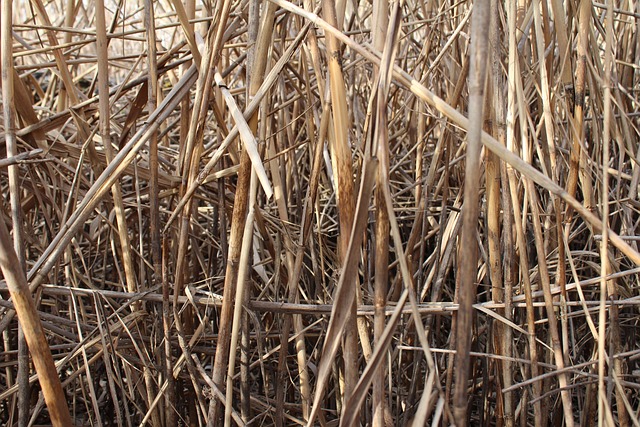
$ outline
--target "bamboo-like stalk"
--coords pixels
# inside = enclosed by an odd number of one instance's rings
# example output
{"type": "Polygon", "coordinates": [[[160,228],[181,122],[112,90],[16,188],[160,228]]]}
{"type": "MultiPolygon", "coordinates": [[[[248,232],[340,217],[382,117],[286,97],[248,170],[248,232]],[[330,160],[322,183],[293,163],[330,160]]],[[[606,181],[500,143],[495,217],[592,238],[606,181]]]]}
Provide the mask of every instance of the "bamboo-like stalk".
{"type": "MultiPolygon", "coordinates": [[[[585,167],[581,146],[584,140],[584,118],[587,59],[591,18],[591,1],[580,0],[579,5],[579,18],[578,16],[579,27],[577,49],[576,75],[575,80],[574,121],[573,125],[575,129],[571,132],[573,142],[571,153],[569,168],[569,175],[567,179],[567,191],[572,197],[576,194],[579,173],[580,169],[585,167]]],[[[588,194],[584,194],[586,201],[591,202],[587,198],[588,194]]],[[[583,188],[583,192],[587,192],[587,188],[583,188]]]]}
{"type": "MultiPolygon", "coordinates": [[[[348,140],[349,116],[341,59],[342,55],[340,43],[333,35],[327,35],[328,51],[327,57],[332,114],[333,131],[330,143],[332,158],[334,165],[334,179],[337,184],[336,194],[341,232],[339,251],[342,258],[346,260],[346,254],[349,244],[349,236],[353,226],[355,205],[352,159],[350,145],[348,140]]],[[[358,369],[358,351],[356,315],[356,306],[354,300],[344,337],[343,352],[345,375],[343,395],[345,400],[349,398],[357,381],[358,369]]],[[[336,3],[332,0],[323,0],[323,14],[329,24],[336,28],[342,27],[339,20],[343,19],[344,9],[339,10],[336,3]]]]}
{"type": "MultiPolygon", "coordinates": [[[[522,278],[526,301],[526,311],[529,355],[531,362],[530,372],[532,377],[537,378],[539,374],[538,361],[538,354],[536,343],[535,317],[529,271],[528,252],[527,245],[519,201],[516,176],[512,167],[507,165],[507,174],[509,181],[509,189],[513,211],[513,223],[515,227],[515,234],[519,255],[520,274],[522,278]]],[[[511,2],[508,11],[509,55],[509,71],[507,101],[507,132],[506,137],[508,149],[515,152],[516,129],[515,131],[516,105],[522,112],[522,89],[518,83],[519,67],[516,52],[516,36],[517,14],[516,2],[511,2]]],[[[541,382],[535,381],[532,388],[532,397],[537,400],[534,406],[534,418],[536,427],[543,425],[543,417],[541,405],[539,398],[541,394],[541,382]]],[[[527,141],[526,126],[520,125],[521,141],[527,141]]]]}
{"type": "MultiPolygon", "coordinates": [[[[493,153],[488,153],[485,174],[487,197],[487,218],[492,296],[493,301],[506,301],[505,310],[502,314],[509,321],[511,317],[510,306],[513,282],[512,274],[513,244],[510,225],[501,230],[500,210],[502,203],[504,223],[511,224],[511,210],[509,192],[500,190],[506,183],[506,170],[493,153]],[[501,239],[504,239],[504,245],[501,249],[501,239]]],[[[488,100],[490,122],[489,131],[505,146],[505,114],[504,83],[502,68],[500,61],[500,27],[498,21],[500,7],[497,1],[491,1],[491,17],[489,37],[491,61],[491,76],[487,84],[493,94],[490,105],[488,100]]],[[[501,322],[494,322],[495,334],[494,340],[498,354],[509,357],[511,355],[512,329],[501,322]]],[[[498,397],[503,400],[504,414],[497,414],[504,419],[504,426],[513,427],[514,411],[512,395],[508,393],[498,397]]],[[[512,383],[512,364],[505,360],[501,365],[502,386],[507,389],[512,383]]]]}
{"type": "MultiPolygon", "coordinates": [[[[110,121],[111,117],[108,93],[109,85],[108,43],[106,33],[105,9],[103,0],[97,0],[96,5],[96,32],[98,59],[98,92],[104,95],[99,97],[100,127],[100,134],[104,146],[107,162],[113,161],[114,154],[111,139],[111,130],[110,121]]],[[[137,285],[133,265],[130,242],[128,234],[120,184],[116,181],[111,188],[116,216],[118,235],[123,258],[122,262],[124,267],[126,280],[125,287],[128,292],[137,292],[137,285]]]]}
{"type": "MultiPolygon", "coordinates": [[[[542,100],[544,114],[545,132],[551,170],[549,174],[554,181],[558,182],[558,166],[557,155],[555,145],[555,131],[552,116],[552,112],[553,106],[550,97],[547,67],[542,59],[545,55],[544,51],[542,31],[542,18],[539,8],[544,6],[539,2],[533,4],[534,25],[535,29],[537,53],[539,57],[542,100]]],[[[560,200],[554,200],[555,216],[557,221],[556,228],[558,242],[556,246],[558,249],[559,255],[558,270],[556,276],[556,281],[560,287],[564,288],[566,270],[564,267],[564,246],[562,242],[562,228],[560,222],[560,200]]],[[[561,316],[562,341],[563,353],[568,354],[568,336],[567,313],[566,305],[560,308],[561,316]]],[[[565,67],[561,73],[562,83],[566,83],[567,74],[568,68],[565,67]]],[[[559,47],[564,43],[563,36],[561,32],[558,36],[558,43],[559,47]]],[[[563,30],[563,25],[564,19],[560,17],[560,30],[563,30]]],[[[561,299],[563,302],[567,295],[563,293],[561,299]]],[[[554,13],[562,11],[554,7],[554,13]]]]}
{"type": "Polygon", "coordinates": [[[225,427],[231,427],[231,411],[233,407],[233,376],[235,368],[235,364],[238,338],[240,331],[240,324],[242,317],[242,305],[244,301],[244,294],[246,291],[246,281],[249,267],[248,265],[250,253],[252,248],[253,232],[257,186],[257,176],[254,168],[251,172],[249,195],[249,207],[242,238],[242,248],[239,262],[238,283],[236,290],[230,346],[229,362],[227,376],[225,408],[224,421],[225,427]]]}
{"type": "MultiPolygon", "coordinates": [[[[174,249],[176,254],[175,279],[173,291],[173,316],[178,338],[178,343],[185,356],[185,363],[188,369],[191,386],[187,385],[185,405],[189,418],[197,418],[198,406],[201,412],[205,412],[205,403],[199,392],[197,381],[197,369],[192,361],[187,336],[193,334],[193,312],[189,306],[181,316],[177,302],[177,298],[184,292],[185,284],[190,280],[191,268],[190,260],[187,255],[189,243],[189,235],[192,231],[192,220],[195,201],[191,200],[183,207],[175,208],[180,219],[175,235],[176,244],[174,249]]],[[[215,45],[216,41],[214,37],[216,26],[209,28],[208,36],[207,51],[200,64],[195,97],[193,105],[194,112],[190,115],[189,127],[186,131],[186,139],[181,146],[179,162],[176,172],[181,179],[180,191],[181,195],[185,193],[190,184],[195,180],[203,147],[203,126],[209,110],[210,88],[213,82],[214,60],[217,50],[215,45]]],[[[227,21],[223,15],[221,24],[227,21]]]]}
{"type": "MultiPolygon", "coordinates": [[[[241,334],[240,343],[241,347],[240,364],[240,403],[242,419],[244,423],[249,423],[252,417],[252,406],[250,401],[251,395],[250,358],[251,345],[249,315],[246,310],[243,310],[241,321],[241,334]]],[[[255,46],[258,35],[260,23],[259,15],[260,9],[260,5],[256,0],[249,1],[248,14],[247,43],[248,41],[246,72],[249,80],[245,94],[248,99],[251,95],[249,90],[251,85],[250,80],[253,68],[253,61],[255,57],[255,46]]],[[[245,292],[242,302],[245,306],[252,297],[249,285],[249,292],[245,292]]],[[[251,194],[253,190],[250,183],[250,196],[253,201],[256,197],[251,194]]],[[[225,412],[234,409],[232,408],[225,408],[225,412]]],[[[246,286],[241,281],[240,286],[246,286]]]]}
{"type": "Polygon", "coordinates": [[[566,87],[572,83],[571,68],[571,62],[572,56],[570,55],[567,24],[565,17],[567,16],[562,1],[558,0],[553,0],[550,2],[553,13],[555,29],[555,33],[557,41],[559,54],[561,75],[560,82],[566,87]]]}
{"type": "MultiPolygon", "coordinates": [[[[38,314],[24,274],[21,268],[20,263],[11,243],[11,238],[4,222],[0,220],[0,265],[6,282],[9,288],[15,309],[22,324],[26,339],[38,376],[53,426],[73,426],[66,401],[61,398],[64,394],[38,314]]],[[[12,37],[4,37],[8,34],[3,34],[3,41],[10,41],[12,37]]],[[[6,52],[6,48],[2,48],[3,52],[6,52]]],[[[7,27],[3,25],[3,29],[7,27]]]]}
{"type": "MultiPolygon", "coordinates": [[[[14,67],[12,55],[11,34],[13,8],[11,2],[4,2],[2,9],[2,32],[1,36],[2,42],[1,52],[2,60],[2,91],[3,113],[5,128],[5,136],[7,159],[18,155],[16,142],[15,127],[16,120],[14,110],[14,67]]],[[[8,170],[8,177],[11,211],[11,220],[13,232],[13,246],[19,262],[19,267],[25,274],[26,270],[23,226],[18,165],[9,165],[8,170]]],[[[19,389],[17,404],[18,414],[18,426],[27,426],[30,410],[30,388],[28,380],[30,367],[29,353],[24,332],[24,327],[21,322],[18,327],[18,368],[17,381],[19,389]]]]}
{"type": "MultiPolygon", "coordinates": [[[[207,52],[200,65],[201,72],[199,76],[196,94],[193,107],[196,112],[192,116],[182,159],[178,172],[182,175],[181,191],[183,195],[196,179],[200,155],[203,149],[204,125],[209,108],[210,90],[214,80],[214,72],[219,60],[223,33],[229,16],[230,2],[225,0],[222,7],[218,12],[217,26],[213,26],[209,29],[207,52]]],[[[177,328],[184,341],[184,334],[181,330],[181,319],[177,314],[176,298],[181,294],[188,269],[186,256],[188,243],[188,235],[191,228],[192,203],[191,199],[184,209],[175,209],[182,214],[178,234],[176,280],[174,291],[174,315],[177,328]]],[[[222,335],[219,342],[220,346],[217,352],[212,375],[213,383],[222,388],[223,371],[227,361],[228,353],[228,336],[230,332],[229,321],[231,313],[230,309],[235,287],[234,283],[227,294],[227,304],[223,306],[222,335]]],[[[240,234],[231,234],[236,240],[235,257],[229,257],[232,263],[236,263],[239,256],[239,241],[244,223],[247,205],[239,207],[239,215],[234,217],[234,221],[241,221],[235,227],[240,234]]],[[[238,184],[239,189],[245,190],[238,195],[239,204],[246,203],[246,195],[249,167],[242,168],[243,174],[239,174],[242,184],[238,184]]],[[[217,419],[217,400],[212,398],[209,410],[209,425],[217,419]]],[[[237,266],[234,266],[228,275],[228,279],[235,282],[237,274],[237,266]]],[[[186,363],[189,367],[191,361],[189,357],[186,363]]],[[[196,373],[192,371],[190,375],[194,377],[196,373]]],[[[195,408],[191,413],[195,417],[195,408]]],[[[185,319],[188,323],[191,319],[185,319]]]]}
{"type": "MultiPolygon", "coordinates": [[[[250,161],[245,150],[241,157],[240,168],[237,175],[242,178],[238,183],[231,226],[231,232],[229,242],[229,252],[227,262],[227,273],[225,277],[225,282],[228,281],[229,285],[225,284],[225,295],[228,297],[223,302],[220,324],[221,330],[226,330],[230,328],[231,310],[233,301],[232,296],[228,293],[235,293],[237,283],[238,269],[237,265],[239,261],[241,250],[242,229],[244,229],[244,224],[248,207],[248,202],[246,199],[248,192],[248,181],[245,175],[250,174],[251,168],[250,161]],[[223,303],[229,300],[228,304],[223,303]]],[[[228,343],[230,331],[218,339],[218,347],[214,364],[212,378],[214,384],[219,388],[222,380],[223,368],[227,365],[228,357],[228,343]]],[[[218,403],[216,399],[212,399],[209,409],[208,418],[208,424],[213,426],[217,422],[218,414],[218,403]]]]}
{"type": "Polygon", "coordinates": [[[476,241],[479,193],[481,138],[482,126],[484,119],[484,94],[488,47],[488,35],[487,30],[490,20],[490,1],[482,1],[474,4],[471,20],[471,35],[469,83],[469,126],[468,130],[464,190],[463,221],[461,240],[461,252],[460,283],[458,293],[460,308],[457,315],[456,350],[455,366],[456,370],[453,403],[453,414],[456,425],[463,427],[467,425],[468,415],[467,411],[468,381],[470,370],[470,354],[473,323],[472,305],[476,294],[477,260],[477,245],[476,241]]]}

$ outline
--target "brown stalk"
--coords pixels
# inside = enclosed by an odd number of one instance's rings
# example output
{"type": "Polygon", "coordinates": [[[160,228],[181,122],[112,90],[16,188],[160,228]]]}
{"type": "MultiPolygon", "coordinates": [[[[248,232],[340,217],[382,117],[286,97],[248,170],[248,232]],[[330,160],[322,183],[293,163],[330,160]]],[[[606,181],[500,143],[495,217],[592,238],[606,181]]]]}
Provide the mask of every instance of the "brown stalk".
{"type": "MultiPolygon", "coordinates": [[[[575,91],[573,128],[571,133],[573,142],[569,166],[569,175],[567,179],[567,191],[570,196],[574,197],[576,193],[579,173],[585,166],[586,157],[582,152],[585,138],[584,129],[584,117],[587,61],[591,16],[591,2],[586,0],[580,0],[578,8],[579,12],[578,21],[579,27],[577,48],[576,51],[577,56],[575,78],[575,91]]],[[[586,186],[583,189],[584,197],[588,207],[592,205],[585,182],[582,184],[586,186]]]]}
{"type": "Polygon", "coordinates": [[[257,178],[256,169],[252,168],[251,172],[249,194],[249,206],[242,237],[242,248],[239,260],[238,283],[236,290],[235,300],[230,341],[229,361],[227,374],[224,422],[225,427],[231,427],[231,416],[233,405],[233,377],[235,369],[235,364],[238,340],[242,318],[243,305],[247,284],[247,276],[249,273],[249,258],[252,245],[255,209],[257,189],[257,178]]]}
{"type": "MultiPolygon", "coordinates": [[[[251,344],[249,318],[249,314],[246,309],[242,310],[240,346],[241,346],[240,361],[240,410],[243,423],[249,423],[252,417],[252,409],[250,400],[251,396],[250,358],[251,344]]],[[[247,57],[246,72],[250,79],[252,71],[253,61],[255,57],[255,46],[259,30],[260,21],[259,17],[260,7],[259,3],[254,0],[250,0],[248,10],[247,38],[248,48],[246,53],[247,57]]],[[[249,284],[248,289],[241,301],[245,308],[252,296],[252,288],[249,284]]],[[[245,96],[250,97],[249,87],[251,82],[249,80],[245,92],[245,96]]],[[[250,184],[250,198],[255,201],[255,197],[253,194],[253,185],[250,184]]],[[[232,404],[230,408],[225,407],[225,412],[233,410],[232,404]]],[[[241,286],[248,286],[240,281],[241,286]]],[[[218,132],[222,134],[223,128],[218,132]]],[[[260,346],[259,340],[257,340],[258,346],[260,346]]],[[[224,205],[224,200],[222,200],[222,205],[224,205]]],[[[223,221],[220,222],[222,227],[223,221]]]]}
{"type": "MultiPolygon", "coordinates": [[[[107,162],[112,162],[114,156],[111,138],[110,123],[111,118],[109,96],[109,77],[108,44],[106,33],[105,6],[103,0],[97,0],[96,5],[96,33],[98,60],[98,90],[99,94],[100,134],[103,144],[107,162]]],[[[129,237],[121,187],[117,180],[111,188],[117,223],[117,229],[126,281],[126,289],[130,292],[137,291],[137,281],[134,270],[133,259],[129,237]]],[[[144,377],[147,391],[148,404],[154,400],[155,394],[152,377],[149,368],[144,367],[144,377]]],[[[154,424],[158,425],[160,421],[156,413],[154,417],[154,424]]],[[[131,306],[134,311],[141,308],[137,305],[131,306]]]]}
{"type": "MultiPolygon", "coordinates": [[[[174,384],[172,372],[171,320],[171,310],[169,300],[170,289],[167,281],[163,279],[163,254],[160,230],[160,206],[158,177],[159,173],[158,154],[158,136],[156,132],[150,136],[149,145],[149,159],[150,179],[149,183],[150,199],[149,207],[150,211],[150,225],[149,230],[151,240],[150,244],[153,267],[153,273],[150,283],[152,287],[163,286],[162,316],[164,347],[164,375],[168,383],[164,401],[164,419],[167,425],[175,423],[175,412],[172,406],[175,394],[174,384]]],[[[158,80],[157,69],[158,68],[156,46],[155,16],[154,7],[152,1],[145,1],[145,15],[148,58],[148,79],[147,104],[150,111],[156,110],[157,106],[158,80]]],[[[156,423],[158,417],[153,411],[156,423]]]]}
{"type": "MultiPolygon", "coordinates": [[[[233,212],[225,277],[223,306],[220,316],[220,330],[212,375],[213,382],[219,389],[224,390],[223,384],[224,374],[228,363],[233,301],[237,287],[238,271],[238,265],[242,248],[242,238],[248,207],[248,196],[250,172],[252,168],[248,150],[244,149],[241,155],[233,212]]],[[[260,30],[252,64],[250,95],[254,96],[257,92],[265,72],[268,48],[271,38],[275,8],[267,3],[260,30]]],[[[212,399],[209,406],[207,426],[215,425],[218,419],[219,403],[216,399],[212,399]]],[[[255,135],[258,123],[258,116],[254,113],[247,122],[250,132],[255,135]]],[[[215,40],[219,40],[218,33],[215,40]]]]}
{"type": "Polygon", "coordinates": [[[467,136],[467,147],[464,190],[464,204],[462,210],[463,219],[460,256],[461,257],[460,282],[458,294],[459,308],[456,319],[457,326],[455,367],[456,373],[453,402],[453,414],[456,425],[462,427],[467,426],[467,391],[470,368],[470,355],[473,323],[473,311],[472,306],[476,293],[477,261],[477,245],[476,241],[479,193],[481,140],[482,124],[484,120],[483,107],[488,48],[488,35],[487,30],[490,20],[490,1],[475,2],[471,20],[471,35],[469,85],[469,124],[467,136]]]}
{"type": "MultiPolygon", "coordinates": [[[[15,73],[12,55],[12,37],[11,33],[13,8],[11,2],[4,2],[2,9],[2,32],[1,36],[2,76],[2,91],[3,113],[5,128],[5,138],[7,159],[18,156],[15,131],[16,118],[14,108],[15,97],[14,92],[14,79],[15,73]]],[[[24,239],[24,233],[22,228],[23,218],[20,193],[19,170],[17,165],[9,165],[8,170],[8,176],[11,211],[11,219],[13,234],[13,247],[20,263],[16,267],[21,269],[24,275],[26,271],[24,239]]],[[[18,368],[17,381],[19,388],[17,405],[18,413],[18,426],[27,426],[30,409],[30,388],[28,380],[30,367],[29,352],[27,345],[22,322],[18,326],[18,368]]]]}
{"type": "MultiPolygon", "coordinates": [[[[536,250],[538,255],[538,263],[540,279],[544,294],[544,298],[552,345],[554,360],[556,365],[559,369],[563,369],[565,365],[565,361],[557,323],[555,311],[553,305],[553,298],[550,289],[550,281],[544,247],[537,193],[531,181],[527,180],[526,183],[530,204],[533,223],[536,250]]],[[[566,388],[569,383],[566,373],[559,373],[558,378],[559,386],[561,390],[562,403],[564,412],[564,421],[567,426],[574,426],[572,402],[569,392],[566,388]]]]}
{"type": "MultiPolygon", "coordinates": [[[[514,169],[510,166],[506,166],[509,183],[509,190],[513,211],[513,223],[515,227],[515,238],[518,249],[520,272],[522,279],[526,303],[526,311],[529,357],[531,361],[530,373],[533,378],[539,377],[538,354],[536,339],[535,317],[529,271],[530,271],[527,240],[523,226],[521,205],[521,201],[518,190],[518,182],[514,169]]],[[[509,74],[507,120],[507,144],[509,150],[516,151],[518,145],[516,141],[517,135],[515,124],[516,113],[524,114],[524,104],[523,100],[521,82],[518,78],[520,71],[517,55],[516,36],[516,26],[518,22],[518,16],[516,2],[511,2],[508,12],[509,42],[509,74]]],[[[533,383],[531,392],[533,399],[537,401],[534,405],[534,418],[536,427],[543,425],[542,407],[539,398],[541,394],[541,382],[537,381],[533,383]]],[[[527,127],[521,123],[520,128],[520,139],[523,143],[528,140],[527,133],[527,127]]],[[[526,397],[522,403],[527,404],[526,397]]]]}
{"type": "MultiPolygon", "coordinates": [[[[64,394],[42,326],[25,276],[11,242],[11,238],[4,222],[0,220],[0,266],[10,291],[12,300],[20,322],[22,323],[25,336],[38,376],[44,397],[53,425],[63,427],[73,425],[70,416],[66,400],[62,398],[64,394]]],[[[3,37],[3,40],[11,40],[11,37],[3,37]]]]}
{"type": "MultiPolygon", "coordinates": [[[[554,124],[552,116],[553,104],[550,99],[549,80],[547,69],[543,60],[545,54],[545,50],[543,44],[542,27],[542,18],[539,9],[540,5],[545,10],[545,6],[539,3],[533,5],[534,24],[536,37],[536,44],[540,67],[540,75],[546,139],[549,156],[548,162],[551,168],[550,175],[555,182],[558,182],[558,163],[555,142],[555,133],[554,124]]],[[[559,260],[564,260],[564,245],[562,241],[563,236],[562,231],[560,206],[560,200],[554,199],[553,204],[555,210],[557,241],[556,245],[559,255],[559,260]]],[[[563,353],[568,354],[568,340],[567,308],[564,306],[560,308],[561,314],[561,322],[563,353]]],[[[565,285],[565,280],[566,270],[564,266],[564,262],[560,261],[558,264],[556,279],[557,284],[563,289],[565,285]]],[[[563,84],[566,82],[568,67],[564,67],[561,75],[563,84]]],[[[560,49],[564,42],[563,38],[565,33],[559,33],[558,38],[558,45],[560,49]]],[[[561,15],[559,18],[559,30],[564,31],[564,19],[561,15]]],[[[566,293],[562,293],[561,301],[566,301],[566,293]]],[[[554,12],[562,13],[554,8],[554,12]]]]}
{"type": "Polygon", "coordinates": [[[555,26],[555,33],[558,46],[560,62],[559,66],[561,71],[560,82],[566,87],[572,83],[571,68],[571,63],[570,46],[568,38],[568,33],[565,9],[562,0],[553,0],[550,2],[553,13],[553,22],[555,26]]]}
{"type": "MultiPolygon", "coordinates": [[[[183,195],[196,178],[201,154],[203,148],[204,128],[209,108],[209,101],[214,80],[214,73],[220,57],[221,51],[222,39],[229,15],[230,1],[225,0],[222,7],[218,12],[217,26],[212,26],[208,33],[207,52],[200,65],[200,71],[193,108],[195,112],[191,117],[190,125],[180,164],[177,172],[182,176],[181,189],[183,195]]],[[[178,316],[176,300],[181,293],[188,273],[188,259],[186,255],[188,248],[188,238],[191,228],[192,206],[194,202],[190,201],[185,207],[176,210],[181,216],[178,232],[176,279],[174,290],[174,315],[183,350],[185,349],[185,331],[192,332],[189,326],[191,319],[189,310],[184,318],[178,316]],[[182,325],[182,321],[187,322],[187,329],[182,325]]],[[[221,386],[224,366],[228,357],[228,342],[230,305],[223,305],[222,326],[223,334],[220,340],[212,377],[214,384],[221,386]]],[[[210,403],[208,425],[217,419],[217,399],[212,399],[210,403]]],[[[195,379],[195,369],[189,356],[186,360],[194,385],[194,390],[198,389],[195,379]]],[[[239,182],[248,181],[249,167],[239,170],[245,174],[239,174],[239,182]]],[[[245,206],[240,207],[242,214],[234,220],[243,222],[238,227],[242,230],[246,210],[245,206]]],[[[238,194],[238,202],[246,203],[246,194],[238,194]]],[[[228,301],[235,292],[235,287],[226,293],[228,301]]],[[[248,189],[248,183],[238,184],[239,189],[248,189]]],[[[228,278],[235,281],[237,273],[231,273],[228,278]]],[[[191,413],[195,418],[195,409],[192,405],[191,413]]],[[[230,258],[235,263],[238,258],[230,258]]],[[[213,104],[214,111],[217,104],[213,104]]]]}
{"type": "MultiPolygon", "coordinates": [[[[613,5],[610,1],[607,6],[606,23],[604,70],[604,107],[602,147],[602,162],[603,166],[602,183],[602,213],[603,231],[600,251],[601,265],[601,272],[599,318],[598,353],[598,379],[599,395],[598,404],[599,424],[603,423],[605,414],[611,418],[610,407],[606,412],[602,407],[609,403],[602,400],[605,395],[604,379],[605,371],[605,347],[606,311],[604,306],[606,299],[618,300],[618,286],[614,280],[605,280],[611,269],[609,260],[608,235],[610,210],[609,189],[609,177],[608,168],[610,156],[610,148],[611,126],[613,122],[611,103],[611,90],[614,85],[613,75],[614,71],[613,57],[614,41],[613,33],[614,29],[613,12],[613,5]]],[[[610,354],[615,355],[621,351],[621,341],[619,325],[620,319],[618,307],[614,305],[610,309],[610,354]]],[[[616,387],[616,404],[618,411],[618,422],[621,427],[630,425],[629,415],[625,403],[626,398],[625,393],[620,387],[616,387]]],[[[621,378],[623,371],[623,363],[618,357],[609,368],[614,376],[621,378]]]]}
{"type": "MultiPolygon", "coordinates": [[[[353,226],[355,206],[352,157],[348,138],[349,124],[349,114],[342,67],[342,56],[340,43],[332,34],[327,34],[328,50],[327,58],[331,99],[333,131],[330,142],[332,161],[334,165],[334,179],[337,184],[336,193],[340,225],[340,236],[339,251],[346,264],[346,252],[349,245],[349,237],[353,226]]],[[[355,299],[354,298],[344,338],[343,353],[345,375],[343,395],[344,399],[348,399],[357,381],[358,369],[358,349],[355,299]]],[[[334,27],[339,28],[339,19],[343,17],[344,11],[340,14],[333,0],[323,0],[323,13],[328,23],[334,27]]],[[[360,286],[355,282],[352,286],[360,286]]]]}
{"type": "MultiPolygon", "coordinates": [[[[322,147],[326,137],[329,124],[330,112],[329,103],[325,102],[322,110],[317,142],[313,157],[313,163],[309,186],[303,211],[303,217],[300,236],[295,257],[295,262],[288,281],[288,300],[295,303],[299,300],[298,287],[304,259],[304,254],[310,234],[313,209],[317,196],[318,184],[322,155],[322,147]]],[[[299,369],[300,381],[300,391],[302,399],[302,414],[305,421],[309,420],[311,404],[309,377],[306,367],[306,361],[307,355],[302,330],[302,319],[298,316],[286,316],[282,328],[281,343],[287,342],[291,329],[292,323],[297,337],[296,342],[296,347],[299,364],[305,358],[305,364],[299,369]]],[[[276,416],[284,411],[284,387],[279,387],[276,396],[276,416]]],[[[281,345],[278,361],[278,371],[282,373],[287,353],[287,345],[281,345]]],[[[305,26],[304,34],[309,27],[305,26]]]]}
{"type": "MultiPolygon", "coordinates": [[[[358,252],[354,249],[361,247],[368,204],[372,194],[377,168],[377,162],[375,158],[369,157],[365,163],[362,181],[360,187],[354,227],[351,233],[347,255],[337,286],[334,297],[334,302],[322,352],[322,357],[318,371],[318,377],[312,409],[307,425],[309,427],[313,425],[315,418],[320,410],[320,404],[324,391],[340,342],[340,338],[344,332],[356,293],[354,285],[358,263],[358,252]]],[[[359,399],[364,393],[354,393],[353,398],[359,399]]],[[[354,414],[346,412],[343,417],[351,416],[354,414]]]]}
{"type": "MultiPolygon", "coordinates": [[[[389,239],[389,226],[387,213],[382,192],[381,171],[377,174],[375,198],[377,208],[376,213],[375,243],[374,302],[376,309],[374,316],[374,346],[378,346],[384,329],[386,319],[384,314],[388,289],[389,239]]],[[[375,0],[373,6],[372,28],[373,32],[373,47],[380,52],[384,49],[389,18],[388,13],[388,0],[375,0]]],[[[373,383],[372,405],[373,409],[373,427],[385,427],[384,413],[385,403],[385,369],[381,367],[374,378],[373,383]]],[[[388,96],[388,91],[381,94],[379,85],[377,96],[379,100],[376,111],[383,110],[382,115],[373,120],[376,126],[376,132],[374,138],[384,135],[388,145],[386,105],[384,101],[388,96]]],[[[384,168],[389,171],[388,156],[379,163],[379,168],[384,168]]]]}
{"type": "MultiPolygon", "coordinates": [[[[488,152],[487,157],[485,175],[487,198],[487,219],[489,247],[490,273],[492,288],[492,299],[497,302],[506,301],[505,311],[501,313],[508,321],[511,317],[510,306],[513,282],[512,266],[514,253],[510,225],[501,230],[500,210],[502,202],[504,223],[511,224],[512,210],[508,191],[502,191],[503,181],[506,185],[506,170],[495,154],[488,152]],[[500,244],[504,237],[504,247],[500,244]]],[[[491,17],[489,37],[491,60],[491,76],[487,84],[494,96],[486,101],[489,107],[490,125],[488,129],[500,143],[506,147],[505,116],[504,82],[500,54],[500,27],[498,20],[501,6],[494,0],[491,4],[491,17]]],[[[511,356],[512,329],[504,326],[502,322],[494,322],[494,341],[498,355],[511,356]]],[[[503,413],[497,415],[503,418],[505,427],[513,427],[514,411],[512,394],[498,394],[503,402],[503,413]]],[[[507,389],[512,383],[512,364],[508,361],[496,364],[502,376],[502,386],[507,389]]]]}

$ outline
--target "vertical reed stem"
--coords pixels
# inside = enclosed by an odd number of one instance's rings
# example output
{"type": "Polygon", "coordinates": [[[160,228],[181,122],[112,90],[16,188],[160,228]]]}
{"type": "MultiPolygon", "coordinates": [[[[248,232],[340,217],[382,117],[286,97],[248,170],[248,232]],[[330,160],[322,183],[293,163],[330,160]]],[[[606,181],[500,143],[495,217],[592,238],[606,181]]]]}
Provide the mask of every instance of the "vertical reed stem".
{"type": "Polygon", "coordinates": [[[466,427],[468,417],[467,406],[468,392],[467,392],[469,372],[471,367],[470,356],[473,322],[473,310],[472,305],[475,299],[476,291],[477,261],[477,227],[479,192],[481,137],[483,121],[484,93],[488,51],[488,29],[490,20],[490,0],[475,1],[471,19],[470,72],[469,91],[469,126],[467,136],[467,149],[464,187],[463,224],[461,241],[460,288],[458,293],[459,309],[457,315],[456,352],[455,363],[456,373],[453,403],[453,415],[457,427],[466,427]]]}

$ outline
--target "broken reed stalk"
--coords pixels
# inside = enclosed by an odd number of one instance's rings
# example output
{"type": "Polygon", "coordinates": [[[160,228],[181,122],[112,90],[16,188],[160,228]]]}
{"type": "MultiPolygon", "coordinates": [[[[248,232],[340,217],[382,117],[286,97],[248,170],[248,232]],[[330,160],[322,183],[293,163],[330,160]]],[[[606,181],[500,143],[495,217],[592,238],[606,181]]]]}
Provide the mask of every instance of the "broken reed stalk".
{"type": "Polygon", "coordinates": [[[467,136],[467,145],[464,190],[464,203],[462,211],[463,219],[460,255],[461,259],[460,276],[457,294],[460,307],[456,319],[456,349],[455,366],[456,374],[453,401],[453,411],[454,421],[457,426],[463,427],[467,425],[468,416],[467,407],[467,386],[470,370],[470,359],[471,341],[473,330],[473,305],[476,294],[477,262],[477,226],[479,195],[481,136],[484,119],[484,99],[487,70],[488,40],[488,29],[490,21],[491,1],[485,0],[475,2],[471,18],[471,35],[469,81],[469,105],[468,110],[469,124],[467,136]]]}

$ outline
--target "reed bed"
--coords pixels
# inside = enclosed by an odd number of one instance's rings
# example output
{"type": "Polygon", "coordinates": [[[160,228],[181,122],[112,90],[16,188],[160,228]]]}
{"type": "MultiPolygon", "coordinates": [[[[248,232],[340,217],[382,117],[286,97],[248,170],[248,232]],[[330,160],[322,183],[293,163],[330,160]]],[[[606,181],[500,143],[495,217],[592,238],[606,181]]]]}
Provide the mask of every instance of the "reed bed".
{"type": "Polygon", "coordinates": [[[640,2],[618,0],[411,1],[153,0],[19,0],[2,2],[2,178],[0,318],[0,425],[45,425],[140,426],[292,425],[353,426],[485,425],[506,426],[640,425],[639,228],[640,2]]]}

